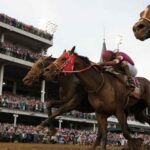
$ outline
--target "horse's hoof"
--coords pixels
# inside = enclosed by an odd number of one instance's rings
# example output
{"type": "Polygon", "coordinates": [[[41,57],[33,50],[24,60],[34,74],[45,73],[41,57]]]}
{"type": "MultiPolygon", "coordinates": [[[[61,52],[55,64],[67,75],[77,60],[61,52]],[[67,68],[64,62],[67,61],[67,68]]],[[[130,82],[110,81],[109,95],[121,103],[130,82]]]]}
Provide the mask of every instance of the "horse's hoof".
{"type": "Polygon", "coordinates": [[[35,129],[36,131],[40,131],[44,129],[44,127],[40,125],[36,126],[35,129]]]}

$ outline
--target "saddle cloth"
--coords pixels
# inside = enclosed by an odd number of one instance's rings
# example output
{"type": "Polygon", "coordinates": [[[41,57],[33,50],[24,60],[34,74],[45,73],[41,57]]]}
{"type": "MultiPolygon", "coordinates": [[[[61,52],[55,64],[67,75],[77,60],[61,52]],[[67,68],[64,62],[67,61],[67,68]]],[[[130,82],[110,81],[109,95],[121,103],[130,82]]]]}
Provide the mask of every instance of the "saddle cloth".
{"type": "MultiPolygon", "coordinates": [[[[118,71],[114,70],[115,69],[111,66],[110,68],[110,66],[105,68],[99,68],[98,65],[95,65],[96,69],[102,70],[101,69],[106,72],[108,72],[115,76],[117,78],[122,82],[127,83],[128,81],[128,79],[126,75],[118,71]]],[[[133,77],[134,84],[135,86],[134,90],[129,93],[129,96],[134,97],[137,99],[140,99],[141,93],[140,83],[136,77],[133,77]]]]}

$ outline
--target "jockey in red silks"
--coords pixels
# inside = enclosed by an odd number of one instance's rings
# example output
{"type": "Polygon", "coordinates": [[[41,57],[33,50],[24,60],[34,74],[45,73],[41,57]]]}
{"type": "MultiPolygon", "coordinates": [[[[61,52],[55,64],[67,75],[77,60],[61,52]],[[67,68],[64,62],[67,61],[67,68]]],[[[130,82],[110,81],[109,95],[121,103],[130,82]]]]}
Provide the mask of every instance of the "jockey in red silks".
{"type": "Polygon", "coordinates": [[[128,55],[123,52],[118,51],[116,52],[111,51],[109,50],[105,50],[107,51],[103,51],[102,56],[102,58],[103,62],[99,64],[101,65],[99,66],[112,66],[119,65],[124,71],[128,78],[128,81],[127,86],[132,87],[130,88],[134,88],[135,87],[135,83],[134,82],[133,77],[135,77],[137,73],[137,68],[136,70],[135,65],[133,61],[128,55]]]}

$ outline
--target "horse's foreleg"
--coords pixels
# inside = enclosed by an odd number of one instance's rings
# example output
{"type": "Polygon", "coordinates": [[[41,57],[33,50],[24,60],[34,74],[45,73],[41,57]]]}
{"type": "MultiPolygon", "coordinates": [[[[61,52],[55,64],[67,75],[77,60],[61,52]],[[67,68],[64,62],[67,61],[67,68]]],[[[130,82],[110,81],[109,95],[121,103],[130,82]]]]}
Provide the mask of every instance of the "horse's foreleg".
{"type": "Polygon", "coordinates": [[[100,143],[102,135],[100,128],[101,127],[98,127],[98,131],[96,139],[94,143],[93,144],[92,148],[88,149],[91,150],[95,150],[96,148],[100,143]]]}
{"type": "Polygon", "coordinates": [[[117,118],[122,129],[124,137],[128,140],[131,141],[133,139],[130,135],[128,128],[127,121],[127,119],[123,111],[121,110],[119,110],[116,115],[117,118]]]}
{"type": "MultiPolygon", "coordinates": [[[[54,107],[59,107],[63,105],[66,101],[64,100],[54,101],[56,100],[52,100],[48,102],[47,106],[48,118],[50,118],[52,114],[51,108],[54,107]]],[[[46,119],[40,123],[36,128],[36,130],[42,130],[44,127],[49,125],[49,119],[46,119]]],[[[54,121],[52,122],[51,120],[50,130],[53,130],[55,128],[53,127],[54,121]]]]}
{"type": "Polygon", "coordinates": [[[100,143],[101,140],[102,142],[102,150],[106,150],[107,135],[107,116],[99,114],[100,113],[96,113],[96,117],[98,122],[99,128],[98,127],[98,132],[96,140],[92,148],[93,150],[96,149],[96,145],[97,147],[100,143]]]}
{"type": "Polygon", "coordinates": [[[75,95],[74,97],[62,106],[54,112],[52,114],[48,119],[48,123],[52,123],[50,122],[56,117],[64,113],[72,110],[78,106],[79,104],[77,99],[75,95]]]}

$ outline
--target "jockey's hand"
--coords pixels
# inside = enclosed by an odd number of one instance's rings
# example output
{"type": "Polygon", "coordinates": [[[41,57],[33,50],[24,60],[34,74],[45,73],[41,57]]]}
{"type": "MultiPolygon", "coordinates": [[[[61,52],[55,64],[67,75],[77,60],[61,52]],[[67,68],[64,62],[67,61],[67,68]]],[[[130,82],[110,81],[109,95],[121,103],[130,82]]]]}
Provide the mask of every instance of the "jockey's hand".
{"type": "Polygon", "coordinates": [[[104,65],[104,63],[100,62],[95,65],[100,69],[103,69],[104,65]]]}

